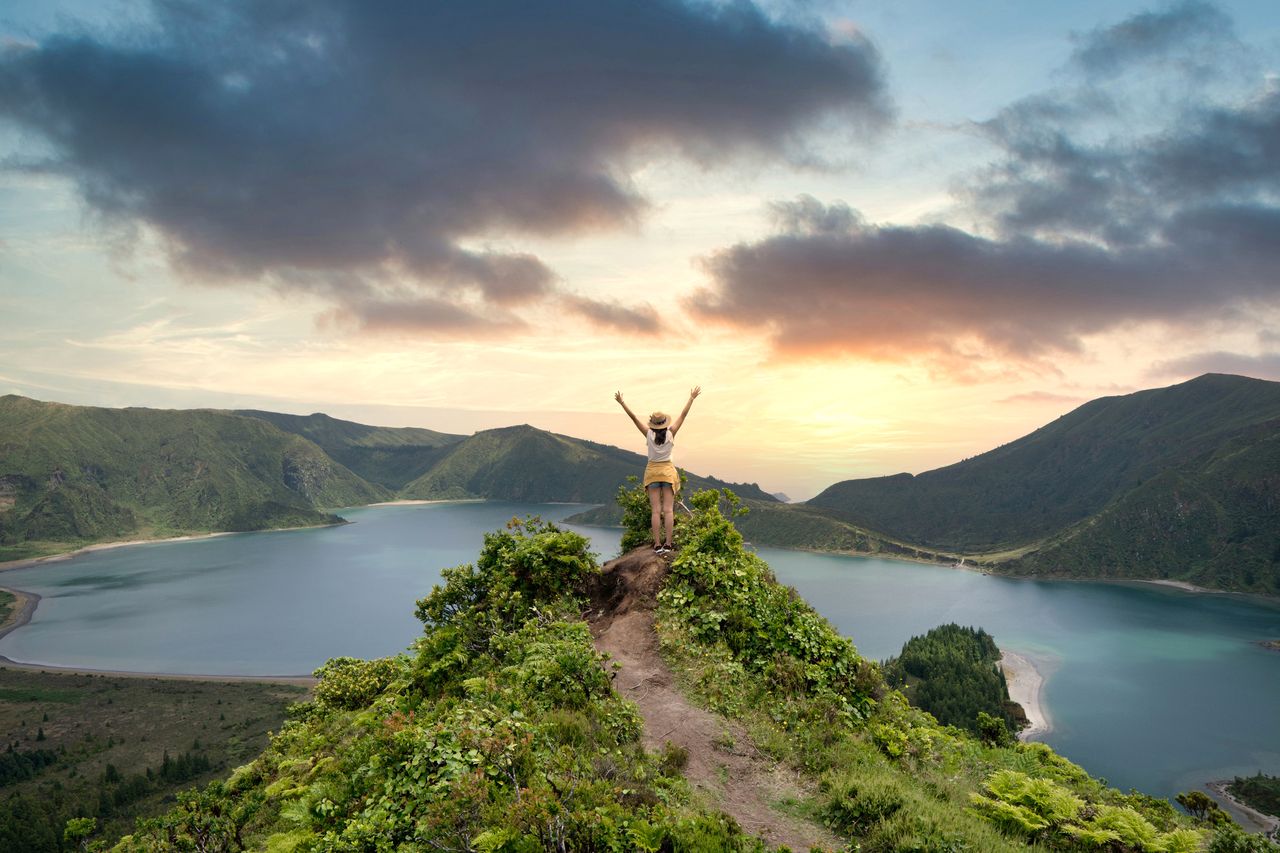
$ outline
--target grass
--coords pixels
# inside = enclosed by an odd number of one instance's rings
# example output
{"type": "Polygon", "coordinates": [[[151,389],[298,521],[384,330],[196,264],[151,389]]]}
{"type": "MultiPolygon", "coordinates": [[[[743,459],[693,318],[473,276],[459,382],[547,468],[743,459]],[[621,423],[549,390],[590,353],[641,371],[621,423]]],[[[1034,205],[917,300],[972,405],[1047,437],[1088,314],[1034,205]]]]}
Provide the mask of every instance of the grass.
{"type": "Polygon", "coordinates": [[[725,661],[698,651],[698,646],[669,616],[658,623],[661,649],[683,692],[700,704],[739,721],[759,750],[796,770],[809,783],[810,795],[787,802],[783,811],[823,822],[843,836],[870,844],[874,850],[952,849],[947,845],[965,840],[972,846],[954,849],[979,849],[991,852],[1021,850],[1026,846],[1003,835],[967,811],[967,797],[990,767],[990,752],[973,742],[966,760],[934,766],[922,762],[906,769],[886,758],[868,736],[837,726],[796,719],[765,689],[762,680],[725,665],[725,661]],[[832,810],[849,797],[848,788],[892,793],[891,801],[902,803],[896,812],[872,816],[865,825],[832,810]]]}
{"type": "Polygon", "coordinates": [[[43,672],[0,668],[0,738],[19,752],[50,750],[60,753],[57,761],[27,780],[4,786],[4,799],[17,795],[66,803],[60,820],[77,816],[96,816],[108,764],[124,779],[160,768],[166,753],[173,759],[184,753],[202,753],[210,762],[210,772],[119,807],[116,814],[99,822],[101,837],[114,838],[132,829],[135,816],[161,813],[174,789],[199,786],[254,758],[266,745],[268,731],[279,728],[287,706],[304,698],[305,689],[289,685],[248,682],[221,682],[43,672]]]}
{"type": "Polygon", "coordinates": [[[11,593],[0,589],[0,626],[4,625],[8,620],[17,598],[11,593]]]}

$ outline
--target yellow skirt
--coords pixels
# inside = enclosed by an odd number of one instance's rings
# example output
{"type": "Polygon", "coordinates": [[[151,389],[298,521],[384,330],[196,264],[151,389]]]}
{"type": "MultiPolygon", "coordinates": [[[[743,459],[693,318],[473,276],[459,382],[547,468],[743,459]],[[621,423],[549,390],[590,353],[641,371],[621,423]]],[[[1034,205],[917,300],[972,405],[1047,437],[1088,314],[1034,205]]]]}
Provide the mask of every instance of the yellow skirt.
{"type": "Polygon", "coordinates": [[[678,492],[680,488],[680,480],[678,472],[674,464],[670,461],[649,461],[646,466],[642,483],[645,488],[654,483],[666,483],[671,485],[674,491],[678,492]]]}

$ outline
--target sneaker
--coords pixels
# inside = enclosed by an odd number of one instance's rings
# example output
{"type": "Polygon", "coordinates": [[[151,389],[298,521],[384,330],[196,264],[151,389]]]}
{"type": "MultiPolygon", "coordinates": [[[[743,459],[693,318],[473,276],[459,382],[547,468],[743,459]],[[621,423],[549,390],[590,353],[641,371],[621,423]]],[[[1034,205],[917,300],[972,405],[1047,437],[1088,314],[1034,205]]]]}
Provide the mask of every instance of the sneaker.
{"type": "Polygon", "coordinates": [[[653,552],[659,555],[664,553],[665,551],[664,547],[660,545],[655,545],[653,548],[653,552]]]}

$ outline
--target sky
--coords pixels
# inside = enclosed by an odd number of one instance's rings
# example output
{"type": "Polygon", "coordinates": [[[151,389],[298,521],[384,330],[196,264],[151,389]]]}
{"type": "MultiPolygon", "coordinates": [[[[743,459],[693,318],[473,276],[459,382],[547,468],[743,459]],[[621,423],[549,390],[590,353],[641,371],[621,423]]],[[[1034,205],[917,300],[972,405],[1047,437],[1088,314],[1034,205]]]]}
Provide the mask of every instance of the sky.
{"type": "Polygon", "coordinates": [[[911,0],[731,2],[470,0],[466,3],[9,0],[0,8],[0,392],[83,405],[268,409],[462,433],[520,422],[639,451],[639,437],[612,398],[619,389],[636,412],[679,411],[692,385],[704,389],[679,440],[680,465],[805,500],[840,479],[929,470],[974,456],[1027,433],[1087,401],[1222,371],[1280,381],[1280,18],[1273,0],[1042,3],[911,0]]]}

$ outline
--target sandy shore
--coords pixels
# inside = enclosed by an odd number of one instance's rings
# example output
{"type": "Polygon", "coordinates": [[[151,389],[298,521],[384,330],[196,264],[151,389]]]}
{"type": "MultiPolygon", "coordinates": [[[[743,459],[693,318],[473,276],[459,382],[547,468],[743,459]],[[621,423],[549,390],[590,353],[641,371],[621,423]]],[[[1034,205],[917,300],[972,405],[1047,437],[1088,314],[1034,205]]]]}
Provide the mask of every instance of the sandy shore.
{"type": "Polygon", "coordinates": [[[64,561],[88,553],[138,545],[166,543],[205,539],[233,535],[235,532],[214,532],[205,534],[194,534],[158,539],[139,539],[93,544],[69,552],[6,562],[0,562],[0,571],[4,571],[64,561]]]}
{"type": "Polygon", "coordinates": [[[1227,787],[1232,780],[1221,780],[1206,783],[1205,787],[1215,799],[1246,829],[1252,829],[1247,824],[1254,824],[1252,828],[1274,839],[1280,831],[1280,819],[1258,811],[1243,803],[1228,792],[1227,787]],[[1245,820],[1241,821],[1242,816],[1245,820]]]}
{"type": "Polygon", "coordinates": [[[1226,591],[1206,588],[1184,581],[1165,579],[1133,579],[1137,583],[1150,584],[1170,587],[1189,592],[1203,594],[1226,594],[1226,591]]]}
{"type": "Polygon", "coordinates": [[[40,595],[6,587],[0,587],[0,589],[15,596],[15,600],[5,620],[0,625],[0,639],[12,631],[27,624],[30,620],[40,599],[40,595]]]}
{"type": "Polygon", "coordinates": [[[1052,721],[1043,702],[1044,677],[1030,660],[1021,655],[1003,650],[999,663],[1005,675],[1011,700],[1022,706],[1030,722],[1029,726],[1019,733],[1019,739],[1025,741],[1039,739],[1053,730],[1052,721]]]}
{"type": "Polygon", "coordinates": [[[448,500],[402,499],[397,500],[380,502],[364,505],[368,507],[387,506],[403,506],[436,504],[455,503],[470,503],[485,502],[484,499],[456,499],[448,500]]]}
{"type": "Polygon", "coordinates": [[[113,670],[101,670],[76,667],[63,667],[51,665],[33,664],[15,661],[0,654],[0,669],[9,668],[21,670],[85,675],[209,682],[252,682],[288,684],[305,687],[313,687],[317,681],[316,677],[299,675],[239,675],[160,673],[113,670]]]}

